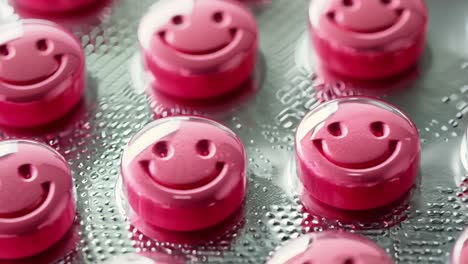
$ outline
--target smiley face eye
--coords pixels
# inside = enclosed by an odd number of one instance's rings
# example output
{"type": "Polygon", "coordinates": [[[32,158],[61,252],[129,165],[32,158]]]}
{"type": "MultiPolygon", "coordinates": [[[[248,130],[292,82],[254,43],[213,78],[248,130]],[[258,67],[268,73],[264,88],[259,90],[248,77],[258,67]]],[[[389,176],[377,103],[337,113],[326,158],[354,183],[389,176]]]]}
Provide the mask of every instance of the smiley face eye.
{"type": "Polygon", "coordinates": [[[153,153],[158,157],[162,159],[166,159],[171,157],[173,153],[173,149],[172,148],[167,141],[158,141],[153,147],[153,153]]]}
{"type": "Polygon", "coordinates": [[[381,0],[381,3],[385,5],[387,5],[391,4],[392,0],[381,0]]]}
{"type": "Polygon", "coordinates": [[[339,137],[343,136],[346,132],[346,127],[340,122],[335,122],[328,125],[327,129],[330,134],[335,137],[339,137]]]}
{"type": "Polygon", "coordinates": [[[171,20],[174,25],[181,25],[184,21],[184,17],[181,15],[175,15],[177,16],[173,16],[171,20]]]}
{"type": "Polygon", "coordinates": [[[343,0],[342,3],[344,6],[349,7],[353,6],[354,5],[354,1],[352,0],[343,0]]]}
{"type": "Polygon", "coordinates": [[[215,148],[214,144],[210,141],[205,139],[197,142],[196,146],[196,150],[198,154],[202,157],[208,157],[215,153],[215,148]]]}
{"type": "Polygon", "coordinates": [[[48,48],[48,44],[47,40],[43,39],[41,39],[36,42],[36,48],[40,51],[46,51],[48,48]]]}
{"type": "Polygon", "coordinates": [[[374,136],[378,138],[382,138],[387,136],[389,132],[389,130],[388,126],[384,123],[380,121],[375,122],[371,123],[370,128],[371,131],[374,136]]]}
{"type": "Polygon", "coordinates": [[[9,47],[5,44],[4,45],[0,45],[0,57],[7,57],[10,53],[9,47]]]}
{"type": "Polygon", "coordinates": [[[34,179],[37,174],[37,172],[35,168],[30,164],[24,164],[18,167],[18,174],[24,179],[28,181],[30,181],[34,179]]]}
{"type": "Polygon", "coordinates": [[[215,23],[222,23],[224,19],[224,14],[221,12],[217,12],[213,14],[212,19],[215,23]]]}

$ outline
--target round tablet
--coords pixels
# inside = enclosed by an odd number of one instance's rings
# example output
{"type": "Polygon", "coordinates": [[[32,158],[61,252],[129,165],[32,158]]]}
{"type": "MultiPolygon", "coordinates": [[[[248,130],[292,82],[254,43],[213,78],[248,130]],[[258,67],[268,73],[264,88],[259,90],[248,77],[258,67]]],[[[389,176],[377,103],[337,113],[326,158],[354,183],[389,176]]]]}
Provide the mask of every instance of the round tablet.
{"type": "Polygon", "coordinates": [[[49,13],[53,12],[54,13],[59,13],[73,11],[85,8],[98,1],[95,0],[75,0],[71,1],[71,0],[67,1],[59,0],[10,0],[13,4],[26,9],[39,12],[49,13]]]}
{"type": "Polygon", "coordinates": [[[304,264],[308,263],[329,264],[392,264],[394,263],[390,256],[372,241],[361,236],[349,233],[339,232],[325,232],[321,233],[310,233],[299,237],[288,242],[276,252],[266,264],[304,264]]]}
{"type": "Polygon", "coordinates": [[[221,222],[240,208],[246,193],[246,155],[243,145],[239,139],[232,131],[218,123],[204,118],[194,117],[172,117],[157,120],[149,124],[134,136],[123,153],[121,169],[124,186],[129,204],[133,212],[148,223],[164,229],[176,231],[191,231],[206,228],[221,222]]]}
{"type": "Polygon", "coordinates": [[[14,259],[32,256],[44,251],[59,241],[67,232],[73,223],[75,216],[75,204],[71,171],[66,161],[59,153],[47,146],[36,142],[19,140],[0,141],[0,201],[0,259],[14,259]]]}
{"type": "Polygon", "coordinates": [[[451,264],[461,264],[468,263],[468,230],[467,228],[462,234],[457,241],[451,254],[451,264]]]}
{"type": "Polygon", "coordinates": [[[388,77],[402,72],[416,64],[424,49],[428,19],[428,12],[423,0],[313,0],[310,5],[309,16],[310,34],[314,48],[325,67],[342,75],[362,79],[376,79],[388,77]]]}
{"type": "Polygon", "coordinates": [[[255,67],[257,55],[257,26],[254,18],[250,11],[239,2],[228,0],[222,1],[200,0],[165,0],[155,4],[143,18],[140,25],[138,36],[146,68],[151,72],[155,79],[154,89],[173,96],[195,99],[202,99],[222,95],[238,87],[250,77],[255,67]]]}
{"type": "Polygon", "coordinates": [[[27,127],[43,125],[59,118],[70,111],[79,101],[84,91],[85,85],[85,74],[84,53],[80,43],[72,34],[56,24],[42,20],[21,20],[0,26],[0,124],[15,127],[27,127]]]}
{"type": "Polygon", "coordinates": [[[341,99],[330,101],[319,106],[306,115],[298,127],[296,133],[295,146],[299,177],[304,187],[304,192],[319,201],[337,208],[349,210],[361,210],[374,209],[388,204],[397,200],[409,191],[414,184],[418,175],[420,159],[420,141],[417,129],[411,120],[403,113],[394,107],[381,101],[365,98],[354,98],[350,97],[341,99]]]}

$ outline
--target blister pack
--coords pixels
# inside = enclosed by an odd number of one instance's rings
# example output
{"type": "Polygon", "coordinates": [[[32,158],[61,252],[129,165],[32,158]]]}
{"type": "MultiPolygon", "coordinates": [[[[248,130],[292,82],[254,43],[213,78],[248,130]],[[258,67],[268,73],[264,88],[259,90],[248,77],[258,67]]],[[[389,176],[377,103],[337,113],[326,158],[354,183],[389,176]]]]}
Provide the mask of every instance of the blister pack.
{"type": "Polygon", "coordinates": [[[86,263],[173,264],[184,263],[371,264],[413,263],[468,264],[467,206],[468,200],[468,155],[466,114],[468,110],[468,41],[466,1],[406,0],[43,0],[0,0],[0,264],[86,263]]]}

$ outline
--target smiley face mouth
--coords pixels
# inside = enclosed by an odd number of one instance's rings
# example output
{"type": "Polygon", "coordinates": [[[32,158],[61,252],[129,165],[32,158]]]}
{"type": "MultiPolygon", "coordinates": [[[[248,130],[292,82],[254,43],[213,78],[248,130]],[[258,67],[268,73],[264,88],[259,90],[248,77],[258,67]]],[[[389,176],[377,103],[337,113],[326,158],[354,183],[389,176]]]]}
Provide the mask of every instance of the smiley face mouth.
{"type": "Polygon", "coordinates": [[[12,219],[22,217],[34,212],[40,208],[45,202],[49,198],[50,192],[51,182],[46,182],[48,183],[43,183],[41,187],[42,187],[43,191],[41,196],[30,206],[29,207],[20,209],[12,212],[4,213],[0,213],[0,218],[7,219],[12,219]]]}
{"type": "Polygon", "coordinates": [[[335,18],[335,13],[333,12],[326,13],[328,18],[336,27],[341,28],[345,30],[350,31],[357,33],[361,33],[370,34],[382,32],[392,28],[393,27],[399,23],[403,18],[403,16],[406,11],[403,9],[398,9],[393,12],[396,12],[397,16],[397,18],[393,21],[385,25],[378,27],[371,28],[365,29],[358,29],[338,24],[335,18]]]}
{"type": "Polygon", "coordinates": [[[388,146],[387,150],[383,154],[379,156],[374,159],[362,162],[356,163],[352,163],[340,162],[336,160],[331,157],[324,151],[324,147],[325,141],[321,139],[319,139],[312,142],[324,158],[325,158],[330,162],[338,166],[348,169],[359,169],[357,170],[367,169],[378,166],[384,163],[389,160],[398,153],[398,148],[399,150],[401,143],[397,140],[390,140],[388,146]]]}
{"type": "Polygon", "coordinates": [[[217,46],[212,48],[194,51],[195,50],[189,50],[177,47],[169,43],[166,38],[166,33],[167,32],[163,31],[159,33],[159,37],[164,45],[181,53],[189,55],[193,55],[200,56],[213,54],[221,51],[227,48],[232,43],[236,42],[236,39],[241,35],[238,29],[234,28],[233,28],[229,30],[231,36],[230,40],[217,46]]]}
{"type": "Polygon", "coordinates": [[[212,172],[210,173],[200,181],[194,182],[190,184],[182,185],[178,185],[178,188],[187,190],[188,189],[192,189],[207,185],[209,183],[224,173],[225,168],[227,168],[226,164],[223,162],[217,162],[212,172]]]}
{"type": "Polygon", "coordinates": [[[38,84],[49,80],[55,77],[61,70],[64,64],[63,62],[64,60],[64,56],[63,54],[61,55],[57,55],[53,58],[56,60],[57,65],[55,70],[51,73],[47,75],[32,79],[23,81],[12,80],[2,79],[0,77],[0,82],[11,85],[16,86],[26,86],[38,84]]]}
{"type": "Polygon", "coordinates": [[[140,164],[143,168],[146,174],[153,180],[157,183],[166,187],[173,188],[180,190],[186,190],[198,188],[204,186],[213,181],[221,175],[222,175],[226,172],[228,167],[225,162],[216,162],[216,163],[212,171],[200,180],[195,182],[193,182],[186,184],[170,184],[159,181],[157,177],[153,177],[150,168],[150,161],[141,161],[140,164]]]}

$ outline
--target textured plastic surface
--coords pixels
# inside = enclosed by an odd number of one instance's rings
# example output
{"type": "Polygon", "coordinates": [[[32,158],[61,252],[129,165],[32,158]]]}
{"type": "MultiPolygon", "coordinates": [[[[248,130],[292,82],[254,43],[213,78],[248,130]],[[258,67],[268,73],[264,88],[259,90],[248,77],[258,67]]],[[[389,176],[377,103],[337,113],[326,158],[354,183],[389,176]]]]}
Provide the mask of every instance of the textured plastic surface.
{"type": "Polygon", "coordinates": [[[317,0],[311,2],[309,13],[311,38],[317,52],[325,67],[342,75],[356,78],[377,79],[394,75],[403,72],[415,64],[424,50],[428,16],[424,0],[375,1],[355,0],[317,0]]]}
{"type": "Polygon", "coordinates": [[[246,159],[244,147],[235,134],[227,128],[217,123],[203,118],[191,117],[171,117],[155,121],[142,129],[130,142],[123,154],[122,161],[122,177],[129,204],[133,211],[144,221],[161,228],[178,231],[190,231],[210,227],[224,220],[239,208],[244,199],[246,191],[246,159]]]}
{"type": "Polygon", "coordinates": [[[18,127],[31,127],[45,124],[60,118],[77,105],[82,96],[85,87],[84,52],[78,40],[70,33],[60,26],[44,20],[24,20],[20,22],[6,23],[0,27],[1,34],[0,39],[0,123],[7,126],[18,127]]]}
{"type": "Polygon", "coordinates": [[[0,167],[1,173],[0,184],[0,258],[14,259],[28,257],[40,253],[58,242],[70,228],[75,218],[75,201],[73,195],[72,177],[70,168],[62,156],[47,146],[30,141],[22,141],[12,140],[0,142],[0,167]]]}
{"type": "MultiPolygon", "coordinates": [[[[308,0],[274,0],[255,8],[259,32],[260,62],[255,70],[260,73],[259,88],[255,93],[242,97],[231,97],[228,104],[219,100],[209,106],[176,102],[155,102],[151,111],[137,81],[144,73],[132,63],[139,50],[137,31],[142,16],[155,0],[116,0],[110,5],[93,13],[93,19],[67,22],[86,50],[88,82],[85,100],[66,122],[41,131],[29,130],[19,134],[2,129],[1,138],[34,138],[55,148],[70,162],[77,190],[80,232],[80,247],[63,258],[63,263],[100,263],[114,256],[133,251],[145,252],[154,251],[182,257],[191,263],[265,263],[273,251],[283,243],[305,232],[338,229],[354,230],[378,243],[398,264],[446,264],[457,240],[467,225],[467,184],[464,180],[466,172],[460,161],[461,140],[466,129],[466,114],[468,110],[468,39],[466,30],[468,1],[426,0],[430,16],[426,47],[417,70],[400,78],[379,82],[358,82],[320,74],[314,60],[316,54],[312,52],[308,34],[308,0]],[[131,226],[120,211],[118,197],[121,192],[116,186],[120,175],[120,160],[122,151],[131,137],[152,120],[153,115],[168,116],[181,113],[204,114],[221,122],[233,130],[244,142],[248,159],[248,189],[244,213],[238,223],[210,242],[194,243],[168,243],[148,238],[131,226]],[[421,136],[421,180],[416,186],[414,193],[407,202],[374,221],[369,222],[355,221],[345,222],[306,212],[299,202],[298,191],[292,183],[295,178],[294,143],[295,129],[304,116],[321,102],[336,97],[359,94],[375,94],[400,108],[415,122],[421,136]]],[[[0,21],[15,20],[17,16],[4,0],[0,0],[0,21]]]]}
{"type": "Polygon", "coordinates": [[[300,264],[309,263],[332,264],[336,264],[340,263],[347,264],[357,263],[362,264],[393,264],[391,257],[382,249],[372,241],[354,234],[339,232],[324,232],[320,233],[315,233],[307,234],[292,240],[287,243],[274,254],[268,262],[268,264],[300,264]]]}
{"type": "Polygon", "coordinates": [[[132,253],[134,254],[127,254],[120,256],[115,257],[105,262],[107,264],[184,264],[183,260],[177,259],[161,253],[148,253],[147,255],[151,256],[152,257],[147,257],[132,253]]]}
{"type": "MultiPolygon", "coordinates": [[[[415,182],[419,171],[420,151],[420,141],[417,129],[410,119],[394,107],[375,100],[355,98],[350,97],[327,102],[316,108],[306,115],[297,129],[295,143],[298,174],[304,186],[304,195],[309,195],[322,202],[334,207],[349,210],[364,210],[373,209],[387,205],[397,200],[410,190],[415,182]]],[[[308,208],[307,202],[303,203],[308,208]]]]}
{"type": "Polygon", "coordinates": [[[213,2],[209,0],[163,0],[152,6],[142,19],[139,29],[139,40],[146,67],[154,78],[151,88],[177,97],[194,98],[208,98],[222,95],[240,86],[252,75],[257,59],[257,27],[255,19],[249,10],[237,2],[229,0],[213,2]]]}

